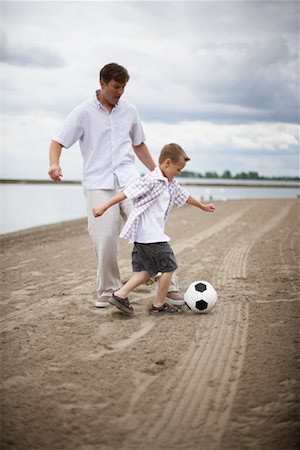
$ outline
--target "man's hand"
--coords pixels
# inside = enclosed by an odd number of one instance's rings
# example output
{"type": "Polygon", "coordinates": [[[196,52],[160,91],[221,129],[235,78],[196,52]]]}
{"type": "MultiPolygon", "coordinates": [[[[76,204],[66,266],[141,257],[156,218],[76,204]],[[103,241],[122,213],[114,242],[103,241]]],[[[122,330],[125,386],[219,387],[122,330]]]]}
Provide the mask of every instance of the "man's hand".
{"type": "Polygon", "coordinates": [[[49,153],[49,157],[50,165],[48,173],[50,177],[53,181],[57,182],[61,181],[62,173],[62,171],[59,165],[60,158],[62,149],[62,144],[56,141],[52,140],[50,146],[49,153]]]}
{"type": "Polygon", "coordinates": [[[53,181],[59,182],[61,181],[61,177],[63,177],[62,172],[62,170],[59,165],[54,165],[54,164],[50,166],[48,173],[50,177],[53,181]]]}

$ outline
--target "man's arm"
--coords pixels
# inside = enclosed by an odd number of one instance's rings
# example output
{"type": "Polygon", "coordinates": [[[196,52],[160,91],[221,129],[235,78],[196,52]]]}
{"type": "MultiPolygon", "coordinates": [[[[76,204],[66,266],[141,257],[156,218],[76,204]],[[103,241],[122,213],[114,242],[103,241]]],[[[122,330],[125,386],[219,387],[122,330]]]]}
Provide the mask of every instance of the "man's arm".
{"type": "Polygon", "coordinates": [[[142,143],[136,146],[132,146],[137,156],[142,163],[151,171],[155,169],[156,165],[152,157],[146,144],[142,143]]]}
{"type": "Polygon", "coordinates": [[[92,212],[93,210],[94,217],[98,217],[103,215],[107,209],[116,204],[119,203],[127,198],[125,194],[122,192],[120,192],[110,199],[108,200],[97,208],[93,208],[92,212]]]}
{"type": "Polygon", "coordinates": [[[191,196],[189,196],[186,202],[187,203],[193,206],[195,206],[203,210],[203,211],[210,212],[214,212],[215,210],[215,206],[212,204],[204,204],[199,201],[193,197],[191,196]]]}
{"type": "Polygon", "coordinates": [[[62,173],[62,171],[59,165],[60,156],[61,156],[62,145],[59,143],[55,141],[51,141],[49,152],[49,155],[50,165],[48,173],[50,177],[53,181],[61,181],[62,173]]]}

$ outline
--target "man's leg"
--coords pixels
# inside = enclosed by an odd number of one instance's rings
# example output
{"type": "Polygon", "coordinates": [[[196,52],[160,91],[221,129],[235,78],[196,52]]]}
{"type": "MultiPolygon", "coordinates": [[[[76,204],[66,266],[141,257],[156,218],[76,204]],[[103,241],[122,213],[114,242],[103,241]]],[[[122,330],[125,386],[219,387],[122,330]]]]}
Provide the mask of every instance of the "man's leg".
{"type": "Polygon", "coordinates": [[[177,277],[175,272],[173,272],[173,273],[168,290],[168,292],[178,292],[179,290],[179,286],[177,277]]]}
{"type": "Polygon", "coordinates": [[[105,301],[115,291],[120,288],[122,284],[120,279],[120,275],[117,258],[118,258],[120,225],[120,210],[119,205],[115,205],[108,209],[103,216],[95,218],[92,213],[92,209],[98,206],[113,196],[117,192],[110,190],[85,190],[87,208],[88,222],[88,229],[93,245],[96,257],[97,267],[97,288],[98,297],[102,297],[105,301]]]}

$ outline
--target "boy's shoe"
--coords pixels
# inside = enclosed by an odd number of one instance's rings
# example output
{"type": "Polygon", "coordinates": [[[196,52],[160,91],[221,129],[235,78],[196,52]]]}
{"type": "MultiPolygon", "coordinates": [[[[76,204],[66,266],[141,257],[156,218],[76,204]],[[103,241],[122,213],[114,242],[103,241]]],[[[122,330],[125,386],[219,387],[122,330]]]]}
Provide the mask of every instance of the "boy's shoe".
{"type": "Polygon", "coordinates": [[[153,304],[150,310],[150,314],[153,315],[163,315],[168,314],[177,315],[182,313],[181,309],[171,305],[167,303],[165,303],[161,306],[159,307],[155,307],[153,304]]]}
{"type": "Polygon", "coordinates": [[[121,311],[128,315],[133,315],[134,313],[133,309],[129,302],[128,298],[121,298],[117,296],[113,293],[111,297],[108,300],[108,301],[111,305],[115,306],[121,311]]]}
{"type": "Polygon", "coordinates": [[[182,293],[178,291],[171,291],[173,292],[168,292],[166,297],[165,299],[167,304],[172,305],[180,306],[185,304],[184,297],[182,293]]]}
{"type": "Polygon", "coordinates": [[[111,296],[103,296],[101,297],[100,297],[96,300],[95,305],[98,308],[105,308],[110,306],[110,303],[108,301],[110,297],[111,296]]]}

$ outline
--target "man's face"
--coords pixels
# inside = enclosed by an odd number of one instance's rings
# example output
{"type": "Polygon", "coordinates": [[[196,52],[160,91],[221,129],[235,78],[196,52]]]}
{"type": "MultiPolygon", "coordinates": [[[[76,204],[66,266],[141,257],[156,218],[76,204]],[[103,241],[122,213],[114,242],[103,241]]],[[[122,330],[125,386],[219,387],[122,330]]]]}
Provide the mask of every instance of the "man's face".
{"type": "Polygon", "coordinates": [[[110,80],[107,84],[102,80],[100,81],[101,89],[101,96],[102,100],[112,106],[115,106],[124,92],[126,84],[118,82],[114,80],[110,80]]]}

